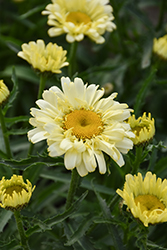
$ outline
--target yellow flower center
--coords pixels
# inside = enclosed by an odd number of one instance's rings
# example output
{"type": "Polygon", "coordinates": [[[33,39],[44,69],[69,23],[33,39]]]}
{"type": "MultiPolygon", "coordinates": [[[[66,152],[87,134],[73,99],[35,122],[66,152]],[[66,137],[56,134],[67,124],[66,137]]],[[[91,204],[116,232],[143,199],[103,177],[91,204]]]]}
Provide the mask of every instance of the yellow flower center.
{"type": "MultiPolygon", "coordinates": [[[[136,197],[135,200],[136,206],[139,202],[140,203],[140,207],[142,212],[147,211],[147,216],[149,216],[149,215],[153,210],[157,209],[164,210],[165,208],[165,206],[156,196],[152,195],[140,195],[136,197]]],[[[162,213],[162,211],[157,211],[158,214],[162,213]]]]}
{"type": "Polygon", "coordinates": [[[83,23],[86,24],[90,22],[91,22],[91,21],[90,17],[86,14],[79,11],[75,12],[71,12],[67,15],[66,20],[66,22],[71,22],[75,24],[75,25],[79,25],[83,23]]]}
{"type": "Polygon", "coordinates": [[[82,109],[80,110],[75,110],[65,116],[64,127],[65,130],[67,130],[72,128],[72,132],[77,138],[85,140],[86,139],[91,139],[91,138],[100,134],[102,134],[101,133],[103,129],[103,124],[100,115],[92,111],[82,109]]]}
{"type": "Polygon", "coordinates": [[[23,189],[27,191],[25,188],[19,185],[14,185],[16,186],[10,186],[6,188],[5,194],[8,195],[12,196],[14,191],[18,194],[18,193],[22,194],[21,193],[23,189]]]}

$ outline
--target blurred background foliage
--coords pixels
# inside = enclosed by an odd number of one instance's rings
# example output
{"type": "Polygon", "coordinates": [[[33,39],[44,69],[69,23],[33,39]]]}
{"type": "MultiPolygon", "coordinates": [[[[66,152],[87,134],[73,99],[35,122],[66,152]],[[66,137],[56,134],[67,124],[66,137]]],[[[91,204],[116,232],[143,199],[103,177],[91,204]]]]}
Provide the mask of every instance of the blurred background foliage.
{"type": "MultiPolygon", "coordinates": [[[[126,164],[121,169],[106,156],[107,164],[110,170],[110,174],[100,175],[97,171],[83,178],[77,193],[76,203],[67,214],[63,212],[70,181],[70,172],[65,169],[62,156],[55,159],[48,157],[46,147],[46,142],[41,142],[34,146],[33,156],[27,156],[29,144],[26,134],[31,127],[28,122],[30,116],[29,111],[31,107],[35,106],[40,78],[27,62],[16,56],[22,44],[42,38],[46,43],[51,42],[60,45],[70,53],[70,45],[66,42],[64,34],[58,37],[50,38],[47,33],[48,28],[47,21],[47,16],[42,16],[41,12],[50,1],[40,0],[0,0],[0,76],[13,94],[10,105],[6,110],[6,121],[9,131],[12,150],[14,154],[14,160],[4,160],[2,153],[4,147],[2,135],[0,133],[0,149],[1,153],[0,168],[0,177],[4,176],[8,178],[14,173],[21,174],[37,186],[29,206],[22,211],[27,233],[30,237],[30,246],[32,250],[72,249],[87,250],[99,249],[108,250],[145,249],[143,245],[145,235],[136,222],[122,206],[121,213],[118,198],[115,194],[115,190],[123,186],[125,174],[130,173],[129,155],[125,156],[126,164]],[[52,221],[47,219],[56,215],[52,221]],[[90,190],[87,195],[86,190],[90,190]]],[[[162,60],[152,53],[153,38],[163,36],[167,31],[167,0],[110,0],[114,10],[115,22],[118,28],[114,32],[105,34],[106,43],[99,45],[86,38],[80,42],[77,49],[76,76],[81,77],[85,82],[92,83],[105,87],[107,83],[111,83],[111,90],[118,93],[117,101],[125,102],[134,109],[137,117],[144,112],[150,112],[155,119],[156,133],[154,140],[145,150],[146,155],[139,170],[144,174],[148,169],[155,173],[162,178],[167,178],[167,158],[166,154],[167,136],[167,121],[166,117],[167,111],[167,62],[162,60]]],[[[21,249],[18,245],[18,237],[11,211],[0,210],[0,249],[21,249]]],[[[166,239],[167,225],[163,224],[149,227],[147,247],[151,249],[167,249],[167,243],[166,239]]],[[[53,76],[47,80],[46,89],[55,84],[59,86],[61,76],[68,76],[67,68],[63,68],[61,74],[53,76]]],[[[106,92],[106,97],[110,94],[106,92]]]]}

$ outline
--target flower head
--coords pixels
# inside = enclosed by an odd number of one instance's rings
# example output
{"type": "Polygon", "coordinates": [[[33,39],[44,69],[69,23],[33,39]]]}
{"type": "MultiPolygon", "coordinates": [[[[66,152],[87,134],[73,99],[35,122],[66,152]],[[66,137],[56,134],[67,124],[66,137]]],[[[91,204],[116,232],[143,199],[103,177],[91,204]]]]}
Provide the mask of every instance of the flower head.
{"type": "Polygon", "coordinates": [[[75,41],[82,41],[85,35],[94,41],[99,44],[104,43],[105,39],[101,36],[107,31],[111,32],[117,26],[111,21],[115,18],[112,13],[113,11],[112,7],[108,3],[110,2],[107,0],[103,1],[103,0],[71,0],[72,1],[66,0],[52,0],[52,4],[47,5],[45,10],[41,13],[48,16],[48,24],[53,27],[49,29],[48,33],[51,37],[58,36],[64,33],[68,34],[66,37],[67,41],[71,43],[75,41]]]}
{"type": "Polygon", "coordinates": [[[162,59],[167,60],[167,35],[166,35],[162,37],[161,37],[157,39],[158,38],[154,38],[153,43],[153,52],[162,58],[162,59]]]}
{"type": "Polygon", "coordinates": [[[30,118],[30,122],[35,128],[27,133],[30,141],[36,143],[47,138],[48,149],[50,156],[53,157],[59,156],[65,154],[64,158],[65,166],[67,169],[71,170],[76,167],[78,172],[81,176],[85,176],[89,172],[93,172],[98,164],[100,173],[102,174],[106,172],[106,165],[102,151],[109,155],[120,166],[124,165],[124,161],[121,153],[126,154],[133,146],[133,142],[128,138],[135,136],[130,130],[130,125],[124,122],[130,115],[130,111],[128,108],[127,104],[121,104],[118,102],[113,100],[118,94],[114,93],[107,98],[99,99],[104,95],[104,90],[98,90],[98,86],[92,84],[88,86],[83,83],[82,79],[76,77],[72,83],[68,77],[62,77],[61,81],[63,93],[58,87],[54,86],[43,92],[43,100],[39,100],[36,102],[40,109],[32,108],[31,113],[34,118],[30,118]]]}
{"type": "Polygon", "coordinates": [[[43,40],[37,40],[37,42],[30,41],[27,45],[26,43],[22,44],[22,51],[20,51],[17,55],[27,61],[28,63],[32,65],[34,69],[37,69],[44,73],[45,71],[55,73],[61,73],[61,68],[65,66],[68,66],[69,64],[70,63],[66,62],[66,58],[65,56],[67,52],[66,50],[56,44],[48,43],[45,47],[45,44],[43,40]]]}
{"type": "Polygon", "coordinates": [[[20,210],[27,205],[31,197],[32,193],[35,188],[35,185],[32,189],[32,185],[29,180],[25,180],[27,181],[27,185],[23,180],[23,177],[18,175],[13,175],[10,180],[5,180],[5,178],[4,176],[0,182],[0,206],[5,209],[14,211],[16,210],[20,210]]]}
{"type": "Polygon", "coordinates": [[[135,138],[132,138],[134,145],[139,145],[144,143],[148,143],[153,137],[155,133],[154,118],[151,119],[151,114],[149,113],[147,118],[146,113],[143,113],[143,116],[138,118],[137,120],[135,117],[135,115],[131,115],[133,116],[129,117],[128,122],[130,125],[132,130],[135,135],[135,138]]]}
{"type": "Polygon", "coordinates": [[[132,176],[131,174],[126,175],[126,180],[123,191],[119,189],[116,191],[123,199],[128,208],[131,212],[134,217],[139,219],[146,227],[150,224],[154,224],[167,221],[167,180],[165,179],[162,181],[161,177],[156,180],[156,175],[151,173],[152,172],[147,172],[145,177],[143,180],[141,173],[137,175],[132,176]]]}
{"type": "Polygon", "coordinates": [[[4,83],[3,80],[0,80],[0,106],[6,101],[9,96],[10,93],[7,87],[4,83]]]}

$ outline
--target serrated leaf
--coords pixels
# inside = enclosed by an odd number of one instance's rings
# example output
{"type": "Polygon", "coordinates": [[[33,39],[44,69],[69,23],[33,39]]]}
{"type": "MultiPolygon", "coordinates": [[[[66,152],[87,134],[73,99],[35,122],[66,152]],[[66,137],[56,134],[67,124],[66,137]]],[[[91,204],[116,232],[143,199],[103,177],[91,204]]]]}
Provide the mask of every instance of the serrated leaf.
{"type": "Polygon", "coordinates": [[[52,226],[56,225],[57,224],[62,222],[71,216],[78,208],[83,199],[87,196],[88,192],[87,190],[86,192],[81,195],[76,201],[68,210],[63,213],[50,218],[42,222],[43,221],[39,221],[38,225],[36,225],[30,228],[26,231],[26,234],[28,237],[33,234],[38,232],[42,232],[48,230],[50,230],[52,226]]]}
{"type": "MultiPolygon", "coordinates": [[[[111,236],[112,237],[114,246],[116,250],[126,250],[126,247],[125,247],[121,238],[118,231],[117,226],[111,225],[107,225],[107,226],[109,233],[111,236]]],[[[93,186],[93,181],[92,184],[93,188],[98,200],[100,207],[102,211],[103,217],[107,220],[112,220],[111,212],[106,202],[99,194],[96,190],[94,184],[93,186]]]]}
{"type": "MultiPolygon", "coordinates": [[[[76,250],[90,250],[94,249],[93,246],[88,239],[88,237],[87,239],[84,235],[83,237],[77,240],[78,241],[73,244],[73,248],[76,250]]],[[[74,234],[74,231],[71,225],[69,224],[71,223],[66,224],[68,223],[64,223],[65,233],[68,239],[71,237],[71,234],[74,234]]]]}
{"type": "Polygon", "coordinates": [[[89,228],[93,221],[93,217],[91,216],[88,217],[84,219],[86,220],[82,221],[82,222],[75,232],[74,232],[65,245],[67,246],[71,246],[72,245],[76,242],[80,240],[80,238],[82,238],[85,233],[89,228]]]}

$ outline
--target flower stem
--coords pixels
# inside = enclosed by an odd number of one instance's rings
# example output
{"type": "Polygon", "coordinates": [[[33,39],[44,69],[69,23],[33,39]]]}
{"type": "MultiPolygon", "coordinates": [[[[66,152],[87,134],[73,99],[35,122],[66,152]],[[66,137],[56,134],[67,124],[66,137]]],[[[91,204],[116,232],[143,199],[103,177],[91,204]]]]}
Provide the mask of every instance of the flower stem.
{"type": "Polygon", "coordinates": [[[45,87],[46,79],[47,79],[45,75],[44,77],[44,74],[41,73],[40,76],[40,83],[38,93],[37,99],[40,99],[42,96],[43,91],[45,87]]]}
{"type": "Polygon", "coordinates": [[[70,187],[68,191],[68,194],[66,202],[66,210],[68,210],[71,206],[73,202],[74,198],[77,188],[79,185],[80,181],[80,177],[78,173],[77,172],[76,168],[75,167],[72,171],[71,180],[70,187]]]}
{"type": "Polygon", "coordinates": [[[69,59],[68,74],[70,78],[72,77],[75,71],[76,59],[76,55],[77,47],[78,43],[76,41],[72,43],[70,49],[69,59]]]}
{"type": "Polygon", "coordinates": [[[28,243],[28,239],[25,234],[24,228],[23,227],[23,223],[21,218],[20,213],[19,211],[14,211],[14,214],[17,225],[18,230],[20,237],[21,242],[21,246],[22,246],[24,250],[30,250],[28,243]]]}
{"type": "Polygon", "coordinates": [[[166,8],[165,9],[166,5],[165,7],[166,1],[167,0],[162,0],[161,3],[159,15],[158,23],[156,29],[156,30],[160,30],[162,27],[163,22],[164,18],[164,16],[166,8]]]}
{"type": "Polygon", "coordinates": [[[4,117],[1,106],[0,108],[0,122],[2,131],[5,144],[6,152],[6,153],[8,157],[8,158],[12,158],[12,155],[9,142],[9,138],[7,134],[7,131],[5,123],[4,117]]]}
{"type": "Polygon", "coordinates": [[[140,165],[142,161],[141,159],[142,157],[143,147],[141,146],[136,146],[136,154],[135,159],[132,165],[133,166],[132,173],[132,174],[136,174],[140,165]]]}

